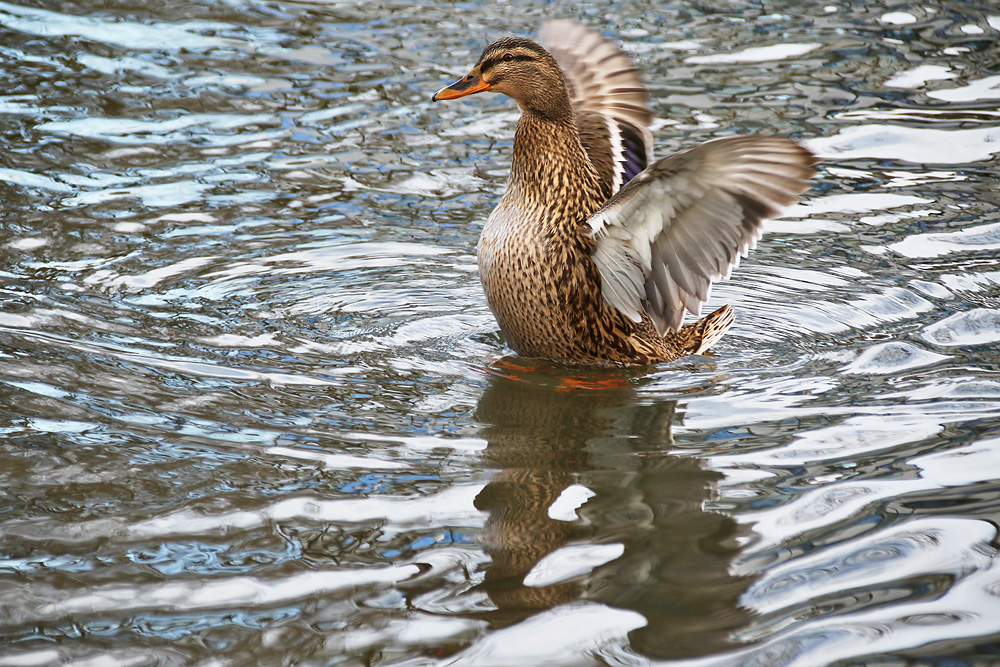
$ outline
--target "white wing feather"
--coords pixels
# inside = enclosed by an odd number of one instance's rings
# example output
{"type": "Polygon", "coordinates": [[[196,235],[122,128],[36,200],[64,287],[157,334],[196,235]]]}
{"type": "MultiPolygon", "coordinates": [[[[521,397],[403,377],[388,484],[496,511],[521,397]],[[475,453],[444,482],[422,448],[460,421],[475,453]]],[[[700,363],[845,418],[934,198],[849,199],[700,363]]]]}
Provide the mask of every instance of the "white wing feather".
{"type": "Polygon", "coordinates": [[[725,278],[761,237],[763,220],[775,216],[782,207],[796,202],[797,196],[808,189],[815,157],[791,140],[774,137],[741,136],[715,140],[664,158],[640,173],[587,221],[595,241],[593,257],[602,277],[602,293],[605,301],[636,322],[646,310],[662,334],[680,328],[685,309],[697,316],[714,280],[725,278]]]}

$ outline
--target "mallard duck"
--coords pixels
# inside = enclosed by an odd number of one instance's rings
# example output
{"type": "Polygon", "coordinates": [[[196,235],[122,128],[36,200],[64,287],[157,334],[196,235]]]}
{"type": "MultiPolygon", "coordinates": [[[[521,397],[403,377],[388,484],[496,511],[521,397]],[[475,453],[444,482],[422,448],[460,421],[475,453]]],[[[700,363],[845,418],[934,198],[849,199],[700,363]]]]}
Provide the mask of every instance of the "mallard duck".
{"type": "Polygon", "coordinates": [[[720,339],[733,322],[733,310],[726,305],[700,320],[682,326],[685,309],[697,317],[714,280],[726,277],[762,235],[762,223],[807,190],[816,160],[811,153],[789,139],[763,136],[735,136],[713,140],[653,162],[648,94],[626,55],[611,42],[573,20],[545,22],[538,42],[509,36],[488,45],[468,75],[435,93],[433,101],[453,99],[484,91],[500,92],[514,99],[520,107],[507,189],[483,228],[478,248],[478,265],[487,300],[509,344],[519,355],[568,362],[611,365],[646,365],[704,352],[720,339]]]}

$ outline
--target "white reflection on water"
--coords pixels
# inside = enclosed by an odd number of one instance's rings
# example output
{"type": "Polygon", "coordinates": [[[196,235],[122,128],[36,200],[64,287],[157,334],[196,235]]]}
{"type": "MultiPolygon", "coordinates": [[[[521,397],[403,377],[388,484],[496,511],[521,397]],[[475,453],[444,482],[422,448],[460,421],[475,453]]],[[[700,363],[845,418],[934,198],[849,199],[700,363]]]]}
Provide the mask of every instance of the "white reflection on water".
{"type": "Polygon", "coordinates": [[[899,11],[900,12],[889,12],[881,16],[879,20],[884,23],[895,25],[908,25],[916,22],[917,18],[912,13],[899,11]]]}
{"type": "MultiPolygon", "coordinates": [[[[783,210],[780,219],[765,222],[765,230],[769,234],[835,233],[850,233],[852,229],[850,225],[823,217],[831,213],[846,214],[904,209],[916,205],[933,203],[931,199],[924,197],[883,192],[879,193],[850,193],[811,198],[807,201],[798,203],[783,210]]],[[[938,213],[936,209],[923,208],[882,213],[868,216],[858,217],[856,221],[871,225],[882,225],[908,218],[921,217],[938,213]]],[[[961,180],[949,173],[942,173],[939,178],[961,180]]],[[[908,182],[920,177],[908,175],[908,182]]],[[[851,176],[859,176],[855,171],[851,176]]]]}
{"type": "Polygon", "coordinates": [[[953,314],[926,327],[922,334],[925,340],[937,345],[945,347],[991,344],[1000,341],[1000,310],[980,308],[977,308],[953,314]]]}
{"type": "Polygon", "coordinates": [[[93,204],[103,203],[122,198],[139,200],[143,205],[151,207],[168,207],[181,205],[200,200],[205,192],[215,186],[192,180],[181,180],[161,184],[134,186],[84,193],[66,200],[67,206],[85,206],[93,204]]]}
{"type": "Polygon", "coordinates": [[[370,651],[380,651],[387,646],[424,651],[433,651],[436,646],[462,640],[474,642],[474,636],[482,632],[486,623],[459,618],[450,618],[446,616],[411,616],[407,618],[390,618],[383,624],[360,631],[356,628],[349,627],[343,628],[337,627],[324,633],[323,648],[333,655],[353,656],[370,651]]]}
{"type": "Polygon", "coordinates": [[[364,457],[318,451],[313,450],[295,449],[287,447],[270,447],[263,451],[268,455],[306,461],[315,461],[327,468],[342,470],[357,468],[369,470],[392,469],[408,469],[408,465],[404,462],[377,460],[369,456],[364,457]]]}
{"type": "Polygon", "coordinates": [[[75,188],[50,177],[29,172],[4,167],[0,167],[0,180],[13,184],[33,188],[39,188],[56,192],[60,192],[64,193],[73,192],[75,188]]]}
{"type": "MultiPolygon", "coordinates": [[[[106,343],[96,344],[76,341],[53,334],[25,330],[18,332],[23,337],[41,340],[62,348],[84,352],[196,377],[212,378],[230,381],[254,382],[263,381],[279,385],[307,385],[328,386],[333,384],[330,380],[289,373],[261,371],[209,362],[177,355],[137,350],[120,345],[106,343]]],[[[12,329],[26,329],[43,323],[38,319],[15,315],[0,315],[0,326],[12,329]]],[[[335,375],[345,375],[354,372],[348,367],[339,367],[323,371],[335,375]]]]}
{"type": "Polygon", "coordinates": [[[556,499],[547,509],[547,516],[555,520],[571,522],[579,519],[577,511],[587,500],[595,495],[593,491],[580,484],[574,484],[565,488],[556,499]]]}
{"type": "Polygon", "coordinates": [[[362,268],[397,267],[404,262],[404,258],[429,257],[454,252],[450,249],[421,244],[394,242],[376,243],[353,243],[334,245],[324,243],[319,247],[302,246],[301,250],[266,257],[254,262],[234,263],[221,270],[207,274],[205,278],[220,279],[254,274],[289,275],[333,270],[346,271],[362,268]]]}
{"type": "Polygon", "coordinates": [[[811,140],[807,145],[822,158],[841,160],[864,158],[895,160],[919,164],[963,164],[987,160],[1000,152],[1000,127],[946,130],[931,128],[918,128],[877,124],[867,124],[846,127],[829,137],[811,140]]]}
{"type": "Polygon", "coordinates": [[[283,135],[288,131],[282,129],[264,132],[251,132],[220,134],[220,131],[233,130],[252,125],[273,124],[278,120],[270,114],[183,114],[173,118],[161,120],[142,120],[122,118],[87,118],[64,121],[54,121],[38,125],[39,129],[53,134],[68,135],[98,139],[112,143],[136,145],[143,144],[158,145],[195,142],[211,146],[228,146],[234,143],[247,144],[263,139],[272,139],[283,135]]]}
{"type": "MultiPolygon", "coordinates": [[[[86,594],[76,596],[43,587],[30,587],[20,593],[33,601],[31,620],[37,622],[73,615],[89,615],[115,610],[151,610],[189,611],[237,607],[244,608],[288,603],[312,596],[360,586],[390,585],[418,574],[421,570],[416,564],[389,567],[357,569],[337,568],[266,579],[255,577],[229,577],[224,580],[187,582],[181,581],[142,586],[109,585],[95,588],[86,594]]],[[[17,600],[22,606],[27,600],[17,600]]]]}
{"type": "Polygon", "coordinates": [[[248,531],[279,522],[300,521],[323,523],[344,523],[389,520],[394,530],[430,525],[452,525],[472,528],[481,527],[485,515],[474,507],[474,500],[485,484],[458,485],[438,493],[414,498],[376,496],[360,498],[349,497],[333,500],[310,497],[291,497],[253,511],[242,510],[206,515],[203,511],[179,510],[162,516],[140,521],[127,521],[116,519],[98,519],[73,525],[51,525],[47,521],[8,524],[7,533],[30,539],[42,538],[70,542],[89,541],[113,537],[120,540],[177,539],[182,536],[200,536],[223,535],[232,530],[248,531]]]}
{"type": "Polygon", "coordinates": [[[1000,560],[993,545],[998,530],[990,522],[976,520],[937,518],[912,521],[859,539],[858,545],[844,545],[813,557],[804,556],[776,570],[776,578],[766,577],[745,601],[772,614],[740,638],[746,640],[768,638],[752,649],[708,659],[683,663],[691,665],[778,664],[790,667],[810,667],[817,664],[816,651],[821,649],[823,664],[882,653],[888,654],[936,642],[990,636],[1000,631],[1000,604],[995,594],[1000,581],[1000,560]],[[880,587],[895,580],[902,591],[913,587],[913,581],[927,576],[930,587],[936,574],[949,575],[949,585],[885,605],[866,604],[859,610],[814,617],[808,612],[818,601],[870,602],[872,594],[861,585],[878,578],[880,587]],[[796,582],[793,590],[782,587],[782,577],[786,583],[796,582]],[[800,592],[812,590],[817,594],[805,599],[800,592]],[[777,612],[777,606],[789,609],[784,615],[777,612]]]}
{"type": "Polygon", "coordinates": [[[185,23],[160,23],[146,24],[135,22],[108,20],[97,17],[72,15],[0,2],[0,24],[12,30],[48,37],[59,36],[74,36],[130,49],[145,50],[184,48],[202,50],[233,43],[229,40],[198,34],[199,31],[208,31],[236,27],[228,24],[192,21],[185,23]]]}
{"type": "Polygon", "coordinates": [[[491,633],[447,663],[451,666],[500,667],[533,664],[552,666],[581,667],[607,665],[609,657],[606,652],[615,646],[628,642],[624,639],[628,632],[646,625],[646,619],[636,612],[617,609],[594,603],[577,603],[542,612],[518,624],[491,633]]]}
{"type": "Polygon", "coordinates": [[[932,91],[928,93],[928,97],[954,102],[972,101],[984,99],[1000,99],[1000,74],[971,82],[965,86],[957,88],[932,91]]]}
{"type": "Polygon", "coordinates": [[[957,518],[919,518],[907,520],[866,534],[855,540],[832,545],[815,553],[803,554],[771,568],[746,591],[741,601],[762,613],[771,613],[779,609],[808,604],[813,600],[828,595],[840,595],[884,582],[899,581],[936,574],[944,574],[961,577],[978,568],[989,569],[994,556],[987,547],[998,531],[989,522],[957,518]]]}
{"type": "Polygon", "coordinates": [[[729,64],[767,62],[796,58],[816,50],[822,47],[822,43],[786,43],[769,46],[748,48],[738,52],[725,54],[717,54],[702,56],[692,56],[685,58],[685,62],[695,64],[729,64]]]}
{"type": "Polygon", "coordinates": [[[158,283],[175,276],[210,264],[218,257],[210,255],[203,257],[195,257],[184,259],[172,265],[157,268],[139,275],[121,275],[111,269],[102,269],[95,271],[85,278],[84,283],[89,284],[96,284],[111,288],[124,288],[130,290],[138,291],[155,287],[158,283]]]}
{"type": "Polygon", "coordinates": [[[783,210],[781,215],[781,219],[796,218],[813,218],[818,215],[831,212],[856,213],[875,211],[882,211],[911,205],[931,203],[932,199],[917,196],[891,193],[851,193],[811,198],[805,202],[798,203],[783,210]]]}
{"type": "Polygon", "coordinates": [[[943,256],[949,253],[980,250],[991,251],[1000,248],[1000,222],[966,228],[951,232],[941,232],[913,235],[899,242],[887,246],[887,249],[911,258],[927,258],[943,256]]]}
{"type": "Polygon", "coordinates": [[[550,553],[538,562],[524,578],[524,585],[531,587],[544,587],[586,574],[600,566],[613,561],[622,556],[625,551],[625,545],[618,543],[613,544],[586,544],[566,546],[550,553]]]}
{"type": "Polygon", "coordinates": [[[908,343],[895,341],[874,345],[864,350],[857,359],[841,369],[841,372],[857,374],[893,374],[937,363],[949,359],[949,356],[926,351],[908,343]]]}
{"type": "Polygon", "coordinates": [[[112,58],[86,53],[81,53],[76,55],[77,62],[86,67],[107,74],[116,74],[126,72],[134,72],[146,76],[168,80],[181,76],[177,71],[142,58],[127,56],[112,58]]]}
{"type": "MultiPolygon", "coordinates": [[[[748,511],[735,516],[738,520],[751,525],[759,539],[747,549],[747,556],[783,545],[787,547],[828,526],[862,520],[876,504],[943,488],[964,486],[994,479],[996,461],[1000,460],[1000,440],[994,439],[943,452],[914,457],[909,460],[909,465],[921,471],[917,476],[900,476],[894,479],[849,480],[828,482],[819,487],[801,491],[781,505],[757,511],[748,511]]],[[[926,426],[939,429],[944,423],[967,418],[966,414],[955,414],[949,419],[939,414],[930,416],[924,420],[926,426]]],[[[742,465],[752,464],[767,467],[774,454],[765,454],[757,463],[753,454],[734,457],[742,465]]],[[[720,466],[728,466],[728,456],[713,457],[713,463],[720,466]]],[[[851,427],[857,428],[858,424],[846,424],[844,434],[848,438],[851,427]]],[[[798,459],[808,460],[809,454],[797,454],[798,459]]],[[[787,446],[794,457],[795,442],[787,446]]],[[[922,434],[911,429],[909,435],[918,436],[922,434]]],[[[863,438],[853,440],[863,444],[863,438]]]]}
{"type": "MultiPolygon", "coordinates": [[[[958,76],[958,72],[947,66],[937,65],[920,65],[912,69],[897,73],[885,82],[885,86],[904,88],[918,88],[928,81],[953,79],[958,76]]],[[[936,95],[932,91],[931,96],[936,95]]]]}
{"type": "Polygon", "coordinates": [[[889,450],[900,445],[921,441],[938,433],[941,429],[940,419],[912,419],[900,418],[888,420],[883,415],[862,415],[852,417],[828,427],[811,430],[797,436],[788,446],[749,454],[733,453],[717,460],[726,466],[744,465],[749,466],[767,465],[794,466],[835,459],[858,457],[880,450],[889,450]]]}
{"type": "MultiPolygon", "coordinates": [[[[782,311],[792,313],[789,317],[801,329],[816,333],[832,334],[860,327],[873,327],[882,323],[908,320],[917,318],[920,314],[934,310],[934,305],[911,290],[899,286],[863,295],[859,298],[843,303],[828,301],[810,301],[800,300],[794,303],[781,305],[782,311]]],[[[802,331],[788,331],[789,335],[802,335],[802,331]]]]}

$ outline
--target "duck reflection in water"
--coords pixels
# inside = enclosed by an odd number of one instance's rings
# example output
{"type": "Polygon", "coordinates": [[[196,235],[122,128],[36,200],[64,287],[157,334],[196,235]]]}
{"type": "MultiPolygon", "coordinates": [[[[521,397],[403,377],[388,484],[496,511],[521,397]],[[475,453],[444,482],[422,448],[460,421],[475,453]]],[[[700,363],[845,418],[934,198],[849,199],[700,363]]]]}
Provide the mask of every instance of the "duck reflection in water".
{"type": "Polygon", "coordinates": [[[701,655],[733,647],[732,633],[746,625],[749,616],[737,601],[750,580],[730,574],[730,565],[737,552],[738,525],[729,517],[703,509],[720,474],[704,469],[696,458],[672,456],[671,424],[678,408],[674,400],[651,405],[640,403],[625,374],[599,371],[574,376],[572,371],[534,367],[526,359],[499,362],[498,372],[479,401],[476,414],[488,443],[483,462],[497,470],[494,478],[477,497],[476,506],[489,514],[480,540],[492,561],[478,590],[486,593],[496,608],[486,616],[496,628],[516,623],[542,610],[575,600],[588,600],[639,612],[648,624],[630,633],[631,648],[652,658],[665,658],[701,655]],[[588,572],[563,581],[537,582],[529,575],[543,558],[569,545],[625,545],[620,556],[588,572]],[[553,506],[569,488],[583,486],[592,494],[576,511],[577,519],[553,513],[553,506]]]}

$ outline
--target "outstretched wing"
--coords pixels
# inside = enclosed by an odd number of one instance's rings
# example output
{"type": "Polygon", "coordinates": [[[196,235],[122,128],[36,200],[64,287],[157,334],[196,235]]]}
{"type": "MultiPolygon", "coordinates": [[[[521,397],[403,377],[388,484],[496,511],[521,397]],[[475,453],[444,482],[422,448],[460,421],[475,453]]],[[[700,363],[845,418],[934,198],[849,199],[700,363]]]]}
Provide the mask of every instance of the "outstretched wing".
{"type": "Polygon", "coordinates": [[[606,193],[610,198],[652,161],[652,134],[648,127],[654,116],[648,105],[648,95],[636,70],[627,57],[616,45],[575,21],[565,19],[548,21],[543,24],[539,37],[540,44],[553,55],[565,76],[581,140],[591,161],[598,170],[606,193]]]}
{"type": "Polygon", "coordinates": [[[808,187],[816,159],[811,153],[791,140],[775,137],[740,136],[710,141],[660,160],[633,179],[620,192],[587,220],[596,243],[593,258],[601,274],[603,299],[636,322],[645,308],[661,333],[680,328],[685,308],[697,316],[713,281],[727,276],[762,236],[763,219],[774,217],[782,206],[793,204],[808,187]]]}

